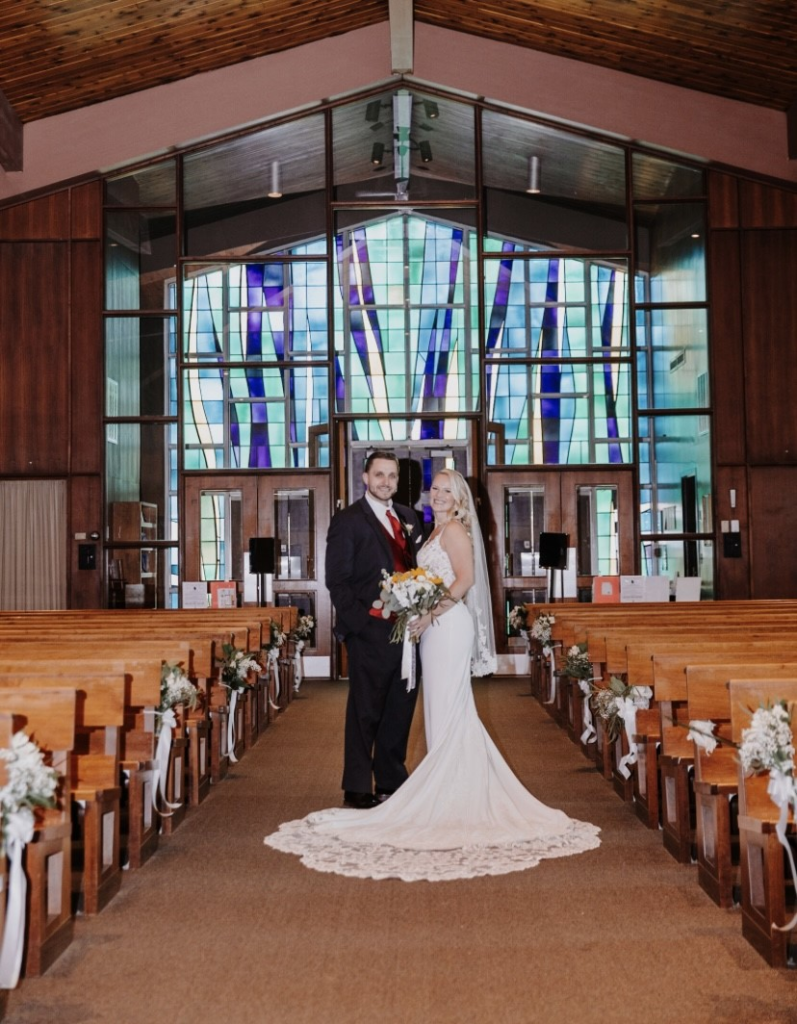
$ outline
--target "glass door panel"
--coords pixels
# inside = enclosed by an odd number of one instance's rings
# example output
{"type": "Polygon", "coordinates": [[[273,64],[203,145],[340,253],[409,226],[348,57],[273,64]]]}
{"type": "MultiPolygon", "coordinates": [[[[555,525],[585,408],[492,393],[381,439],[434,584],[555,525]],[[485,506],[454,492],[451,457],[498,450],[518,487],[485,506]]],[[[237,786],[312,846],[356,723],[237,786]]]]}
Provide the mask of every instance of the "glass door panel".
{"type": "Polygon", "coordinates": [[[277,490],[274,499],[274,516],[276,549],[278,553],[275,576],[278,580],[289,579],[310,579],[315,577],[315,547],[314,492],[309,489],[296,490],[277,490]]]}
{"type": "Polygon", "coordinates": [[[579,576],[613,576],[619,574],[619,545],[618,490],[616,486],[579,486],[577,492],[577,572],[579,576]]]}
{"type": "Polygon", "coordinates": [[[504,489],[505,537],[505,562],[504,575],[508,577],[527,577],[540,575],[545,576],[546,570],[539,567],[539,534],[544,531],[545,513],[545,487],[509,487],[504,489]]]}

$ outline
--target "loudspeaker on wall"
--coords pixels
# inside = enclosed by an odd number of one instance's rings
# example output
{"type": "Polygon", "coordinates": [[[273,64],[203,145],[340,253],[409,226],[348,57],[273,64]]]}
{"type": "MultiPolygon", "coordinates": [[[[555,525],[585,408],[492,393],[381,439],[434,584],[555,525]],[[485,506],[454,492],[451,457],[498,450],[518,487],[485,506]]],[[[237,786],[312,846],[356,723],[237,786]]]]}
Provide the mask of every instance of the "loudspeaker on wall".
{"type": "Polygon", "coordinates": [[[563,570],[567,568],[567,558],[569,543],[569,535],[564,533],[539,533],[539,564],[541,568],[547,568],[563,570]]]}
{"type": "Polygon", "coordinates": [[[249,539],[249,571],[253,574],[273,574],[275,570],[275,537],[258,537],[249,539]]]}

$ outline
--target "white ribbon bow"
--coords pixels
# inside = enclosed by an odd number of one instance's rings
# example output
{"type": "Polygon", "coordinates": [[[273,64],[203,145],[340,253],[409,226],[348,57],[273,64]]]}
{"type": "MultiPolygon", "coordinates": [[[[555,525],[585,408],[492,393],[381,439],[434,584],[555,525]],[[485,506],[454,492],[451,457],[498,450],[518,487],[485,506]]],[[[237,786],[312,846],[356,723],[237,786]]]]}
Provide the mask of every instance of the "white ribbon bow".
{"type": "Polygon", "coordinates": [[[579,679],[578,682],[579,687],[584,697],[582,704],[582,723],[584,728],[579,740],[583,744],[587,744],[597,737],[590,705],[589,700],[591,692],[591,686],[589,680],[579,679]]]}
{"type": "Polygon", "coordinates": [[[401,679],[406,681],[406,690],[409,694],[416,686],[415,653],[416,643],[412,640],[409,630],[409,625],[406,626],[403,640],[401,668],[401,679]]]}
{"type": "Polygon", "coordinates": [[[169,802],[166,795],[168,772],[173,736],[172,730],[178,724],[173,709],[170,708],[163,712],[155,712],[161,717],[161,730],[158,738],[152,792],[153,809],[163,817],[170,817],[181,804],[169,802]],[[158,805],[158,792],[164,805],[169,811],[162,811],[158,805]]]}
{"type": "MultiPolygon", "coordinates": [[[[786,851],[793,882],[797,887],[797,872],[793,855],[787,839],[788,818],[790,805],[793,801],[797,810],[797,793],[795,789],[795,778],[771,768],[767,791],[769,796],[780,810],[779,820],[776,826],[776,833],[779,841],[786,851]]],[[[797,913],[790,921],[781,926],[772,924],[773,930],[782,931],[792,931],[797,925],[797,913]]]]}
{"type": "Polygon", "coordinates": [[[23,849],[33,837],[34,819],[32,811],[24,807],[17,812],[9,814],[5,821],[6,843],[6,855],[9,863],[7,900],[5,922],[0,953],[0,989],[12,989],[17,985],[21,968],[25,935],[27,880],[22,866],[23,849]]]}
{"type": "Polygon", "coordinates": [[[305,645],[304,641],[300,639],[296,642],[294,654],[294,685],[293,687],[294,693],[298,693],[303,679],[302,672],[302,651],[305,645]]]}
{"type": "Polygon", "coordinates": [[[636,734],[636,712],[638,708],[645,709],[649,707],[649,701],[653,694],[652,688],[645,686],[632,688],[632,695],[621,699],[617,698],[618,712],[623,719],[625,731],[630,752],[622,758],[618,765],[618,770],[625,780],[630,778],[631,773],[628,766],[636,764],[638,757],[638,748],[632,737],[636,734]]]}
{"type": "MultiPolygon", "coordinates": [[[[275,687],[275,696],[278,700],[280,693],[279,658],[279,652],[277,648],[270,648],[268,654],[268,670],[273,676],[275,687]]],[[[279,706],[269,696],[269,704],[275,710],[279,710],[279,706]]]]}
{"type": "Polygon", "coordinates": [[[236,719],[236,711],[239,693],[238,689],[230,688],[230,697],[228,713],[227,736],[228,758],[231,763],[237,763],[238,759],[234,753],[236,733],[235,721],[236,719]]]}
{"type": "Polygon", "coordinates": [[[555,661],[553,653],[553,647],[545,645],[542,649],[543,656],[548,659],[550,674],[550,699],[544,703],[549,705],[554,703],[556,699],[557,685],[557,679],[555,671],[555,661]]]}

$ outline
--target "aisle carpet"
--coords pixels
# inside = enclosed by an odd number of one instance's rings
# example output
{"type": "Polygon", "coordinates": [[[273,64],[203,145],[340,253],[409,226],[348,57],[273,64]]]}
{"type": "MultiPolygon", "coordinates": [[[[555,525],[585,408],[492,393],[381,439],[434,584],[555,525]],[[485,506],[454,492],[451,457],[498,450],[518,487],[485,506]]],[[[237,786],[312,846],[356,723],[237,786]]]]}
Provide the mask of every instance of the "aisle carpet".
{"type": "MultiPolygon", "coordinates": [[[[439,883],[357,880],[306,870],[296,858],[264,847],[262,839],[282,821],[338,802],[345,684],[307,680],[299,697],[140,871],[125,875],[122,891],[97,918],[77,920],[75,942],[42,979],[25,979],[9,997],[6,1024],[205,1024],[504,1024],[603,1024],[634,1020],[657,1024],[796,1024],[795,974],[771,969],[742,938],[739,911],[720,911],[698,887],[695,866],[678,865],[663,849],[660,833],[644,828],[516,678],[477,683],[479,713],[516,772],[539,798],[603,828],[600,849],[501,877],[439,883]]],[[[423,755],[422,722],[417,715],[411,745],[413,764],[423,755]]]]}

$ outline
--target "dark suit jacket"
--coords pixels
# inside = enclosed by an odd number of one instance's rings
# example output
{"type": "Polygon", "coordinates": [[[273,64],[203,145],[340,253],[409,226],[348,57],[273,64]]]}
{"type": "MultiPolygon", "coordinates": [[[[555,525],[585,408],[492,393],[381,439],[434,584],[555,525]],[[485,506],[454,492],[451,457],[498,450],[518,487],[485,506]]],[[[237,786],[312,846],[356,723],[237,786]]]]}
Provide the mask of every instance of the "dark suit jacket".
{"type": "MultiPolygon", "coordinates": [[[[392,573],[394,569],[392,548],[385,530],[364,497],[335,514],[328,530],[325,568],[326,582],[336,613],[336,635],[343,640],[349,634],[361,632],[368,623],[370,607],[379,596],[382,568],[392,573]]],[[[414,566],[416,553],[423,540],[421,524],[413,509],[393,503],[393,510],[405,527],[410,527],[408,540],[414,566]]]]}

